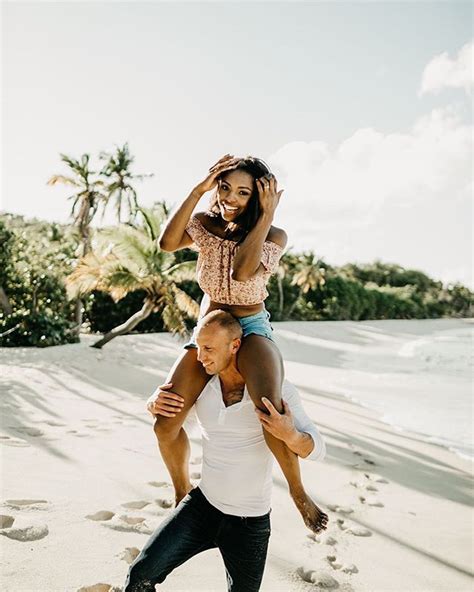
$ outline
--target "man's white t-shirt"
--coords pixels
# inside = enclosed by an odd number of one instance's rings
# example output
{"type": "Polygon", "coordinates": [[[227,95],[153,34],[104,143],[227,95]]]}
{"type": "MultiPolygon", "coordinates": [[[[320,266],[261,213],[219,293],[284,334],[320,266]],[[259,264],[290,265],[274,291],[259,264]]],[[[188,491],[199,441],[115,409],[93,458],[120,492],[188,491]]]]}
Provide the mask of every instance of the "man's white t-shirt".
{"type": "MultiPolygon", "coordinates": [[[[198,486],[210,503],[224,513],[239,516],[259,516],[269,512],[271,501],[273,456],[264,439],[263,428],[255,412],[255,407],[245,386],[242,401],[225,408],[219,376],[215,375],[211,378],[195,403],[196,415],[202,431],[203,456],[201,481],[198,486]]],[[[282,397],[290,408],[297,431],[310,433],[314,442],[313,451],[306,458],[310,460],[322,460],[325,455],[325,445],[317,428],[304,411],[298,391],[292,384],[285,380],[282,386],[282,397]]]]}

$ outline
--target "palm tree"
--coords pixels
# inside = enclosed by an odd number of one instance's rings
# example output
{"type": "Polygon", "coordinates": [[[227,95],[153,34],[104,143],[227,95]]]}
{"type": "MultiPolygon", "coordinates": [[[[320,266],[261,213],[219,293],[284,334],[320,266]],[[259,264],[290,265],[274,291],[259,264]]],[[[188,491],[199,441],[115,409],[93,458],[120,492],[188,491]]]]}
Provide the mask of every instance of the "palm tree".
{"type": "Polygon", "coordinates": [[[182,281],[194,279],[196,261],[188,261],[176,264],[173,254],[161,251],[157,243],[157,238],[166,217],[164,204],[160,204],[153,210],[138,209],[144,219],[139,227],[123,224],[116,228],[104,230],[99,233],[97,247],[80,260],[78,265],[66,281],[68,292],[71,297],[79,297],[96,290],[107,292],[115,301],[119,301],[129,293],[138,290],[144,291],[145,295],[142,308],[124,323],[105,334],[93,347],[100,348],[117,336],[128,333],[153,312],[161,312],[165,327],[170,331],[182,334],[186,332],[185,317],[198,318],[199,305],[178,286],[182,281]]]}
{"type": "MultiPolygon", "coordinates": [[[[75,192],[67,198],[73,200],[71,211],[73,222],[79,233],[81,244],[79,256],[85,257],[90,250],[91,246],[91,223],[100,205],[105,205],[107,198],[107,194],[104,190],[105,184],[103,180],[93,177],[96,173],[89,168],[90,155],[86,153],[82,155],[80,159],[76,159],[61,153],[61,160],[67,164],[73,175],[54,175],[48,180],[47,185],[64,184],[75,188],[75,192]]],[[[78,334],[82,324],[83,307],[80,298],[75,302],[75,314],[76,330],[78,334]]]]}
{"type": "Polygon", "coordinates": [[[127,211],[127,219],[130,223],[135,217],[139,208],[137,201],[137,193],[132,183],[136,181],[140,181],[146,178],[152,177],[153,173],[139,174],[132,174],[130,168],[134,161],[134,157],[130,154],[128,143],[124,143],[123,147],[116,147],[115,152],[101,151],[99,159],[106,162],[100,173],[109,180],[106,186],[107,198],[106,204],[113,198],[115,201],[115,206],[118,222],[121,223],[122,210],[125,204],[127,211]]]}
{"type": "Polygon", "coordinates": [[[76,191],[67,198],[73,200],[71,214],[73,221],[79,232],[81,240],[81,256],[85,256],[89,252],[91,243],[90,232],[91,223],[99,207],[104,206],[107,200],[107,194],[105,190],[105,182],[99,178],[92,178],[97,173],[89,169],[90,154],[83,154],[80,159],[76,159],[61,153],[61,160],[66,163],[71,170],[73,176],[58,175],[54,175],[48,180],[47,184],[52,186],[59,183],[74,187],[76,191]]]}
{"type": "Polygon", "coordinates": [[[293,277],[291,284],[299,286],[300,289],[297,297],[292,304],[286,316],[290,318],[298,302],[303,295],[325,284],[325,269],[322,265],[323,262],[311,252],[303,254],[299,258],[300,260],[297,266],[297,270],[293,277]]]}

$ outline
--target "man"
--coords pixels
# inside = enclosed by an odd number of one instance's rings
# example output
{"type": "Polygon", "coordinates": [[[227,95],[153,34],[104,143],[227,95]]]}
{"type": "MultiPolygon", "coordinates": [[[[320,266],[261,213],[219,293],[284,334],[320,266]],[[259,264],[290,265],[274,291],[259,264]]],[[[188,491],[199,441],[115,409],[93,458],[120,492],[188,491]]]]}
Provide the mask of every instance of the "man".
{"type": "MultiPolygon", "coordinates": [[[[188,493],[156,530],[130,568],[124,592],[154,592],[156,583],[162,583],[171,571],[195,555],[211,548],[219,548],[225,565],[229,592],[258,592],[262,580],[270,532],[270,510],[273,457],[265,442],[261,426],[285,442],[293,452],[303,458],[320,461],[325,455],[324,443],[315,425],[304,412],[297,390],[285,380],[283,384],[284,414],[279,414],[269,401],[264,399],[269,415],[255,408],[237,367],[237,353],[241,342],[242,332],[239,322],[227,312],[215,309],[199,321],[196,334],[198,358],[211,378],[195,403],[196,412],[203,436],[202,478],[197,488],[187,485],[188,493]]],[[[153,414],[176,415],[181,405],[179,396],[161,387],[161,394],[150,398],[148,408],[153,414]]]]}

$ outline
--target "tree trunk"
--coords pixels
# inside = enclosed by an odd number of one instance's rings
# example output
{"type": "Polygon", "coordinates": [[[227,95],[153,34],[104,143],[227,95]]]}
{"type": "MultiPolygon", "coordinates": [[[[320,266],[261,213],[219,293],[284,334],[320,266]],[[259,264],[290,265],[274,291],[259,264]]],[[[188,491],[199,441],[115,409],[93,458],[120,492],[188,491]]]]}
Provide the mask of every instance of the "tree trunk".
{"type": "MultiPolygon", "coordinates": [[[[80,224],[79,229],[82,239],[82,253],[81,257],[83,257],[90,252],[91,248],[90,235],[90,229],[88,224],[86,225],[80,224]]],[[[83,321],[83,302],[79,297],[75,302],[74,314],[75,326],[75,332],[79,336],[83,321]]]]}
{"type": "Polygon", "coordinates": [[[277,283],[279,298],[279,320],[283,320],[284,295],[283,290],[283,281],[281,277],[277,277],[277,283]]]}
{"type": "Polygon", "coordinates": [[[7,315],[8,316],[12,314],[12,308],[7,295],[4,290],[2,286],[0,286],[0,306],[3,310],[6,316],[7,315]]]}
{"type": "Polygon", "coordinates": [[[130,317],[127,321],[108,332],[98,341],[90,347],[101,348],[107,343],[116,337],[127,333],[134,329],[138,324],[149,316],[153,311],[154,303],[147,299],[144,303],[142,309],[130,317]]]}
{"type": "Polygon", "coordinates": [[[75,331],[77,335],[79,335],[82,324],[83,318],[83,304],[81,299],[77,299],[75,302],[74,313],[75,327],[74,331],[75,331]]]}
{"type": "Polygon", "coordinates": [[[295,299],[287,313],[286,318],[289,320],[291,320],[291,316],[299,300],[303,293],[303,291],[304,290],[300,289],[299,293],[296,299],[295,299]]]}

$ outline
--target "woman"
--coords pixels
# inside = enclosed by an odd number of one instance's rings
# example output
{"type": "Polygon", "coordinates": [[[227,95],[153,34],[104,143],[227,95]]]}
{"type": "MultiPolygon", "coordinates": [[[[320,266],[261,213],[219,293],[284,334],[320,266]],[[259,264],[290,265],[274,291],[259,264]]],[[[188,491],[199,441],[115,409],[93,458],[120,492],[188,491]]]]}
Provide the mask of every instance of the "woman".
{"type": "MultiPolygon", "coordinates": [[[[205,295],[201,305],[201,316],[215,309],[227,310],[239,320],[243,330],[243,341],[238,353],[238,366],[254,404],[263,411],[268,412],[260,398],[267,397],[278,411],[282,412],[281,389],[283,378],[283,364],[281,355],[273,340],[269,317],[263,303],[268,294],[266,287],[269,278],[276,269],[287,240],[286,232],[272,225],[273,217],[282,192],[277,190],[277,181],[263,161],[252,157],[240,159],[227,154],[211,168],[207,177],[197,185],[169,219],[159,239],[160,248],[168,252],[190,247],[199,251],[197,280],[205,295]],[[216,188],[208,212],[192,214],[203,194],[216,188]]],[[[155,402],[160,398],[170,403],[168,416],[164,417],[162,405],[156,419],[155,428],[161,452],[173,481],[177,504],[191,489],[188,471],[189,443],[181,427],[181,422],[172,398],[167,396],[165,384],[149,400],[149,409],[153,412],[155,402]]],[[[327,518],[306,493],[302,484],[297,456],[281,441],[264,430],[266,442],[279,463],[288,482],[290,493],[307,526],[316,533],[326,528],[327,518]]],[[[185,350],[171,370],[167,381],[173,385],[173,391],[184,399],[181,410],[187,411],[191,408],[207,382],[209,375],[197,359],[197,351],[193,336],[185,346],[185,350]]]]}

